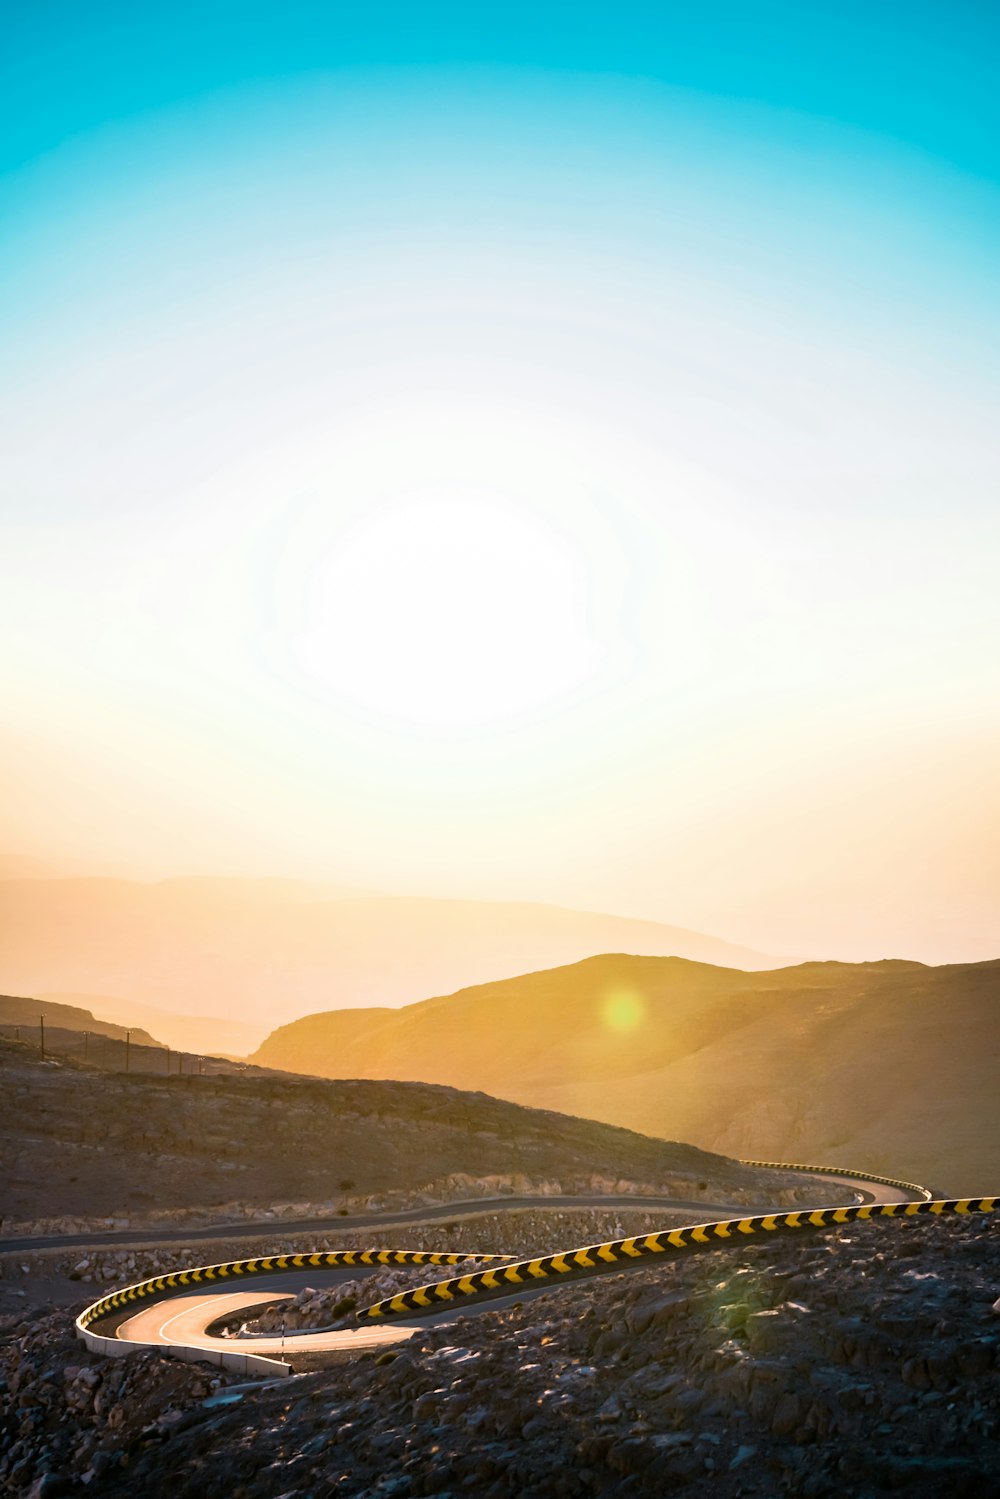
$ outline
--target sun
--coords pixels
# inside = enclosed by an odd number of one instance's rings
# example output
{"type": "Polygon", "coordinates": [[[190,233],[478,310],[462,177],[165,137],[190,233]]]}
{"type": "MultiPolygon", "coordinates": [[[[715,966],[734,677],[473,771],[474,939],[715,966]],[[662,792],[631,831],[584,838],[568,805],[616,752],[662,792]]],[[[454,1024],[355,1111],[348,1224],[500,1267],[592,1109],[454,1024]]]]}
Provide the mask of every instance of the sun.
{"type": "Polygon", "coordinates": [[[586,579],[571,546],[523,506],[476,492],[408,496],[363,519],[313,571],[298,652],[311,675],[338,693],[381,714],[419,724],[473,724],[524,713],[579,687],[593,669],[593,644],[586,625],[586,579]]]}
{"type": "Polygon", "coordinates": [[[383,441],[341,454],[327,492],[304,512],[282,566],[287,650],[296,670],[318,691],[369,714],[418,727],[476,728],[538,712],[584,690],[601,670],[601,643],[594,607],[597,560],[586,544],[585,529],[567,523],[566,481],[553,454],[524,437],[505,446],[496,433],[441,425],[435,435],[383,433],[383,441]]]}

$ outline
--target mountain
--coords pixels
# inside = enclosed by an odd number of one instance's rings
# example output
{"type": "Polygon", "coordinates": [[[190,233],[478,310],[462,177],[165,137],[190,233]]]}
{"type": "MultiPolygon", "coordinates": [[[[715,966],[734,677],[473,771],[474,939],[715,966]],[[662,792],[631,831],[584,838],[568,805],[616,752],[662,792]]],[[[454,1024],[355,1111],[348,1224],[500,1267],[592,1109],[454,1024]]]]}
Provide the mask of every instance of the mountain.
{"type": "Polygon", "coordinates": [[[321,1008],[405,1003],[416,993],[441,992],[520,971],[566,963],[609,949],[683,956],[740,967],[763,967],[774,961],[710,937],[655,923],[543,905],[366,896],[290,881],[187,879],[154,883],[76,878],[0,882],[0,987],[28,993],[87,994],[115,997],[179,1014],[207,1014],[256,1026],[255,1041],[281,1022],[321,1008]]]}
{"type": "MultiPolygon", "coordinates": [[[[49,1036],[55,1031],[85,1032],[124,1041],[126,1034],[126,1027],[95,1018],[90,1009],[52,1000],[8,995],[0,995],[0,1026],[8,1035],[12,1029],[21,1029],[25,1040],[29,1035],[39,1041],[42,1018],[49,1036]]],[[[160,1046],[162,1043],[143,1029],[130,1026],[132,1042],[137,1045],[160,1046]]]]}
{"type": "Polygon", "coordinates": [[[736,1156],[851,1165],[932,1183],[950,1192],[976,1194],[1000,1190],[1000,1078],[996,1061],[1000,1039],[1000,961],[930,968],[916,962],[816,963],[753,973],[680,960],[615,954],[465,990],[396,1009],[351,1010],[312,1015],[274,1031],[252,1059],[262,1065],[332,1076],[420,1080],[482,1090],[519,1102],[585,1116],[736,1156]]]}
{"type": "Polygon", "coordinates": [[[36,997],[44,1005],[55,1003],[84,1007],[117,1024],[112,1028],[144,1026],[173,1049],[195,1054],[241,1056],[253,1049],[260,1039],[260,1027],[217,1017],[174,1014],[150,1005],[106,995],[67,993],[43,993],[36,997]]]}

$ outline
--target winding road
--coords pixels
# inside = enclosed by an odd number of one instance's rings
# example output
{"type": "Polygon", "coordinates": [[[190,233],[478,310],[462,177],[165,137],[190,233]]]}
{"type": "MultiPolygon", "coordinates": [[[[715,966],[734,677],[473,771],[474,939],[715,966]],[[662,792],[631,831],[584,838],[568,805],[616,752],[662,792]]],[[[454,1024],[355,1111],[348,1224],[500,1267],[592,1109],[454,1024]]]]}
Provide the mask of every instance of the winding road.
{"type": "Polygon", "coordinates": [[[495,1212],[541,1208],[548,1210],[594,1208],[615,1210],[629,1208],[694,1212],[737,1210],[731,1205],[682,1200],[661,1196],[622,1195],[612,1196],[552,1196],[480,1198],[408,1208],[404,1210],[300,1219],[247,1219],[179,1229],[142,1228],[78,1232],[74,1234],[0,1239],[0,1253],[58,1248],[94,1248],[107,1246],[158,1247],[172,1243],[186,1246],[196,1242],[240,1239],[276,1235],[336,1232],[444,1222],[495,1212]]]}
{"type": "MultiPolygon", "coordinates": [[[[994,1199],[933,1201],[925,1187],[831,1169],[782,1166],[809,1173],[830,1188],[831,1206],[707,1221],[517,1263],[501,1256],[485,1271],[475,1265],[463,1270],[462,1255],[435,1256],[435,1260],[455,1266],[450,1279],[438,1279],[358,1312],[358,1327],[320,1328],[281,1335],[224,1337],[210,1330],[221,1320],[248,1318],[252,1309],[292,1297],[306,1285],[320,1289],[360,1277],[382,1264],[427,1263],[430,1253],[398,1251],[328,1251],[237,1262],[159,1277],[102,1299],[84,1312],[76,1324],[81,1337],[104,1353],[124,1353],[137,1347],[158,1347],[188,1359],[201,1357],[236,1366],[250,1354],[248,1372],[280,1375],[290,1371],[286,1359],[307,1354],[353,1353],[403,1342],[425,1326],[538,1295],[568,1281],[646,1263],[652,1254],[714,1246],[747,1234],[826,1227],[878,1217],[907,1218],[919,1214],[994,1210],[994,1199]],[[268,1286],[234,1288],[233,1279],[266,1274],[268,1286]]],[[[637,1209],[706,1212],[706,1205],[665,1197],[563,1197],[482,1199],[350,1220],[342,1217],[321,1224],[294,1222],[295,1228],[353,1228],[460,1219],[490,1212],[529,1209],[637,1209]]],[[[228,1226],[199,1231],[198,1238],[236,1236],[228,1226]]],[[[293,1222],[269,1222],[268,1231],[292,1231],[293,1222]]],[[[240,1225],[240,1234],[260,1235],[261,1224],[240,1225]]],[[[196,1235],[180,1232],[163,1238],[187,1242],[196,1235]]],[[[739,1215],[747,1210],[726,1206],[715,1210],[739,1215]]],[[[117,1233],[99,1242],[122,1242],[117,1233]]]]}

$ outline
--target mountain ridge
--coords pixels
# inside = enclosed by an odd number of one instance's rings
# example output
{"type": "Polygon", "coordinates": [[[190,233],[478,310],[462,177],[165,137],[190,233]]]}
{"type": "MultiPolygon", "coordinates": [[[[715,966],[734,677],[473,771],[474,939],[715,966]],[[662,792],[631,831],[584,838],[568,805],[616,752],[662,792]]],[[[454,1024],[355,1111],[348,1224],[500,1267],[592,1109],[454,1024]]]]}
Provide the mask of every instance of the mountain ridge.
{"type": "Polygon", "coordinates": [[[1000,1133],[1000,1098],[993,1059],[1000,1036],[1000,960],[935,967],[902,958],[865,963],[813,962],[754,972],[653,956],[607,954],[437,996],[394,1010],[320,1012],[277,1028],[251,1058],[261,1065],[335,1076],[389,1077],[459,1086],[694,1143],[729,1155],[788,1160],[830,1159],[943,1183],[957,1194],[990,1189],[1000,1175],[993,1139],[1000,1133]]]}
{"type": "Polygon", "coordinates": [[[260,1037],[280,1023],[317,1009],[404,1004],[417,992],[439,993],[524,970],[549,967],[615,948],[662,954],[666,952],[754,967],[769,966],[775,961],[750,949],[665,924],[525,902],[449,901],[425,897],[353,895],[316,899],[322,888],[301,882],[182,879],[147,883],[95,877],[0,882],[0,901],[6,916],[0,935],[0,987],[16,992],[112,996],[183,1016],[196,1012],[257,1026],[260,1037]]]}

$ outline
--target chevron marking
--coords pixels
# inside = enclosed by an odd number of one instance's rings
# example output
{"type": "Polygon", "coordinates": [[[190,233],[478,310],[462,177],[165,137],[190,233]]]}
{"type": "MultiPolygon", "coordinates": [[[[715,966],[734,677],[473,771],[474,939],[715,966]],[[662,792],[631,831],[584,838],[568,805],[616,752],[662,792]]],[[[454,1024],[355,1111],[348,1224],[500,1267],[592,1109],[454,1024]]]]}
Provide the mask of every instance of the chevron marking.
{"type": "MultiPolygon", "coordinates": [[[[934,1200],[925,1188],[857,1172],[837,1171],[839,1175],[888,1184],[917,1194],[920,1200],[895,1203],[849,1205],[725,1220],[596,1244],[454,1277],[388,1298],[355,1313],[361,1322],[402,1315],[462,1296],[477,1299],[523,1283],[523,1279],[544,1280],[552,1276],[588,1277],[612,1266],[631,1269],[648,1256],[664,1253],[667,1247],[677,1250],[730,1246],[735,1231],[742,1235],[781,1229],[822,1228],[883,1218],[903,1223],[928,1212],[936,1217],[994,1212],[1000,1199],[993,1197],[934,1200]]],[[[117,1290],[85,1308],[75,1323],[81,1331],[106,1316],[146,1298],[166,1294],[183,1287],[230,1278],[279,1273],[293,1268],[387,1264],[415,1264],[458,1265],[471,1258],[492,1262],[505,1256],[443,1252],[368,1249],[332,1251],[270,1256],[178,1270],[117,1290]]],[[[821,1168],[794,1168],[819,1172],[821,1168]]]]}

